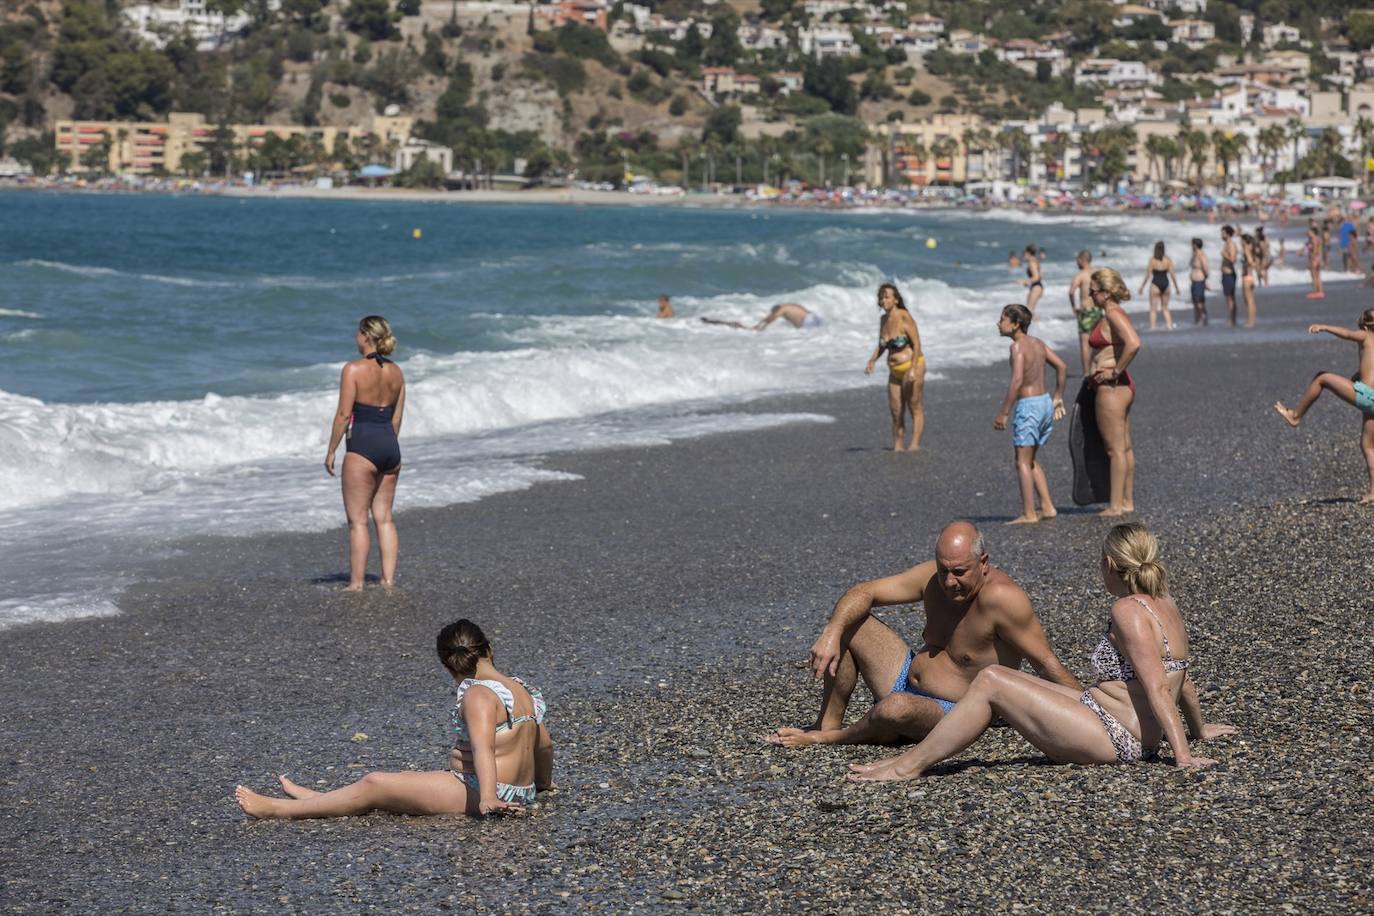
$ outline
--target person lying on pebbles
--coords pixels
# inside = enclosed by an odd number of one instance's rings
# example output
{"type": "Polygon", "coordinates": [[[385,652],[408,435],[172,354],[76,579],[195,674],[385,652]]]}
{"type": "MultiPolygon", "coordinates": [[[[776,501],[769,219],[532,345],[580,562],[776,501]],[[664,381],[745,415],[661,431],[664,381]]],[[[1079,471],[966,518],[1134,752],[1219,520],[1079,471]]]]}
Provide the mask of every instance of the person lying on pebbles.
{"type": "Polygon", "coordinates": [[[450,754],[450,770],[424,772],[371,772],[350,786],[323,793],[302,787],[284,776],[278,777],[287,799],[266,797],[240,785],[234,794],[244,812],[255,818],[314,818],[359,815],[378,810],[411,815],[523,813],[539,792],[552,788],[553,744],[544,720],[546,706],[540,692],[517,677],[504,675],[494,667],[491,646],[478,625],[463,618],[440,631],[436,640],[439,658],[458,684],[456,703],[451,716],[457,740],[450,754]]]}
{"type": "Polygon", "coordinates": [[[981,534],[972,524],[960,521],[944,527],[936,543],[936,559],[924,562],[899,574],[854,585],[839,599],[826,627],[809,652],[812,677],[825,679],[818,721],[809,729],[782,727],[764,740],[791,747],[813,744],[888,743],[901,739],[920,740],[946,716],[984,668],[999,663],[1017,667],[1024,658],[1039,674],[1065,689],[1077,691],[1081,686],[1057,658],[1027,595],[1007,574],[991,565],[981,534]],[[873,607],[923,602],[927,618],[921,648],[913,650],[889,627],[870,615],[873,607]],[[859,674],[878,701],[861,719],[846,728],[842,722],[859,674]]]}
{"type": "Polygon", "coordinates": [[[1154,759],[1161,739],[1168,740],[1178,767],[1204,767],[1217,761],[1192,755],[1176,711],[1181,707],[1193,739],[1204,740],[1237,733],[1235,726],[1205,723],[1195,688],[1189,676],[1190,648],[1181,612],[1168,593],[1167,575],[1155,536],[1140,524],[1122,524],[1111,529],[1103,546],[1101,565],[1105,587],[1114,598],[1107,629],[1091,656],[1095,684],[1082,692],[1031,677],[1017,669],[994,664],[981,670],[953,710],[918,744],[903,754],[866,765],[850,764],[850,781],[892,781],[918,778],[936,764],[970,747],[999,716],[1053,761],[1061,763],[1108,764],[1154,759]]]}

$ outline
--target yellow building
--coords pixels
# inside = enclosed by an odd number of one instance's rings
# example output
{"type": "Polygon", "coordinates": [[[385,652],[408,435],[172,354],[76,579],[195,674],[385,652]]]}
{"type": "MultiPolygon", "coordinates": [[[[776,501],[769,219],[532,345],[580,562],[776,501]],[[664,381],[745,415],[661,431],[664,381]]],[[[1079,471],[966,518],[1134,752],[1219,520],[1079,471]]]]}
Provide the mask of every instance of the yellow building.
{"type": "Polygon", "coordinates": [[[914,186],[937,185],[962,185],[970,180],[982,180],[981,171],[969,176],[967,168],[981,166],[981,158],[965,156],[964,133],[987,128],[987,124],[975,115],[936,114],[929,121],[885,123],[872,128],[875,138],[869,149],[879,154],[869,157],[866,167],[868,183],[895,185],[902,180],[914,186]]]}
{"type": "MultiPolygon", "coordinates": [[[[106,142],[109,147],[108,170],[115,173],[150,174],[162,171],[173,173],[180,171],[183,154],[203,151],[214,139],[221,126],[207,123],[201,114],[172,112],[165,123],[61,120],[55,126],[56,151],[70,155],[72,168],[79,171],[85,168],[83,160],[89,150],[106,142]]],[[[332,152],[339,137],[344,136],[353,144],[373,136],[384,147],[402,145],[410,139],[414,119],[407,116],[374,116],[366,127],[308,127],[301,125],[229,125],[236,150],[245,153],[262,144],[269,134],[285,139],[304,134],[318,139],[325,151],[332,152]]]]}

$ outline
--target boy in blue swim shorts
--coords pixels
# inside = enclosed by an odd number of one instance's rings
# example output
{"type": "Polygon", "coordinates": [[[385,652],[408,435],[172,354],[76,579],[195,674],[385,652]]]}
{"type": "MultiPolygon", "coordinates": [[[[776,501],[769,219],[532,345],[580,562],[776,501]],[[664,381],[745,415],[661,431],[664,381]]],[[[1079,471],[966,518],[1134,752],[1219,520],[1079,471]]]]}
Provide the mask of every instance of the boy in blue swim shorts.
{"type": "Polygon", "coordinates": [[[1359,348],[1359,365],[1357,371],[1348,378],[1333,372],[1321,372],[1314,377],[1296,406],[1290,409],[1281,402],[1275,402],[1274,407],[1289,425],[1296,427],[1323,392],[1328,390],[1360,411],[1362,418],[1361,448],[1366,462],[1370,487],[1358,503],[1366,505],[1374,504],[1374,307],[1362,313],[1355,330],[1324,324],[1314,324],[1309,327],[1309,334],[1326,333],[1357,344],[1359,348]]]}
{"type": "Polygon", "coordinates": [[[995,429],[1005,430],[1010,415],[1012,428],[1015,461],[1023,507],[1021,515],[1009,524],[1033,523],[1056,515],[1043,469],[1036,460],[1036,451],[1050,439],[1054,421],[1064,417],[1063,395],[1067,376],[1065,363],[1041,340],[1026,333],[1033,316],[1025,306],[1013,304],[1005,306],[998,321],[998,333],[1011,339],[1010,352],[1011,378],[1008,390],[994,423],[995,429]],[[1047,363],[1056,371],[1056,387],[1053,399],[1046,391],[1044,375],[1047,363]],[[1040,501],[1040,511],[1036,510],[1036,496],[1040,501]]]}

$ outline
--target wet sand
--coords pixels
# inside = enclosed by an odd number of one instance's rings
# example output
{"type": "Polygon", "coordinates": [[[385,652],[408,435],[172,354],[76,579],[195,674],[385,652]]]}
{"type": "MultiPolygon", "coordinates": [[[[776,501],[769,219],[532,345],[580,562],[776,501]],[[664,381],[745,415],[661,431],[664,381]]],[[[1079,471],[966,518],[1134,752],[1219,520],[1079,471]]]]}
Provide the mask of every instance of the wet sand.
{"type": "MultiPolygon", "coordinates": [[[[1147,334],[1136,365],[1137,516],[1159,532],[1193,644],[1194,672],[1209,720],[1239,724],[1242,736],[1197,748],[1222,765],[1192,774],[1166,766],[1054,767],[1010,730],[996,730],[920,784],[846,785],[844,764],[885,754],[874,747],[787,751],[758,740],[775,726],[809,722],[819,698],[801,663],[833,601],[847,585],[929,558],[940,525],[967,516],[985,528],[994,561],[1026,586],[1062,659],[1082,678],[1110,603],[1097,576],[1099,543],[1110,523],[1071,505],[1064,427],[1041,454],[1063,514],[1038,526],[1002,527],[1019,509],[1008,434],[991,429],[1006,380],[1003,366],[957,371],[929,388],[926,448],[915,456],[890,453],[883,386],[824,397],[772,399],[745,408],[830,414],[835,422],[708,437],[664,447],[553,455],[545,463],[583,478],[443,509],[403,511],[401,589],[343,596],[344,532],[188,541],[178,559],[149,566],[121,602],[123,617],[0,630],[1,906],[10,911],[382,911],[607,909],[978,911],[1270,910],[1345,911],[1374,908],[1370,672],[1374,667],[1374,566],[1367,560],[1374,509],[1353,504],[1366,485],[1355,409],[1326,395],[1300,430],[1290,430],[1269,407],[1279,397],[1291,404],[1317,369],[1353,370],[1353,346],[1303,333],[1311,319],[1350,325],[1371,295],[1347,283],[1314,305],[1295,290],[1260,292],[1261,328],[1147,334]],[[271,791],[280,772],[316,788],[341,786],[369,769],[443,768],[452,688],[430,648],[438,626],[461,615],[479,620],[493,639],[499,666],[541,685],[549,699],[559,787],[525,820],[371,817],[295,823],[247,821],[231,798],[235,783],[271,791]]],[[[894,609],[882,616],[915,640],[921,613],[894,609]]]]}

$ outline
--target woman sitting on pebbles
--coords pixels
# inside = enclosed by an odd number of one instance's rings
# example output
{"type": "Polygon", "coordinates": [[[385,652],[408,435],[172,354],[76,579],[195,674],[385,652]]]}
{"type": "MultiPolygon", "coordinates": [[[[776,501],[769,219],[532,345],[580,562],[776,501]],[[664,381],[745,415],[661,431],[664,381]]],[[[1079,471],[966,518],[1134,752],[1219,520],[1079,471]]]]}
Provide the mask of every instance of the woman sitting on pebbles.
{"type": "Polygon", "coordinates": [[[347,787],[323,793],[307,789],[282,776],[278,778],[289,799],[271,798],[238,785],[235,796],[244,812],[256,818],[315,818],[360,815],[376,810],[412,815],[520,813],[535,800],[536,792],[552,788],[553,744],[544,720],[545,706],[541,693],[518,678],[502,674],[494,667],[490,644],[478,625],[464,618],[443,628],[436,639],[439,658],[459,686],[452,718],[457,741],[450,753],[450,770],[422,772],[372,772],[347,787]]]}
{"type": "Polygon", "coordinates": [[[1200,740],[1235,734],[1235,726],[1204,723],[1196,691],[1188,674],[1189,646],[1182,615],[1167,591],[1166,569],[1159,560],[1156,536],[1137,523],[1114,526],[1104,544],[1101,565],[1105,587],[1115,598],[1107,628],[1091,657],[1096,683],[1081,693],[1000,664],[984,669],[976,676],[965,695],[920,743],[903,754],[868,765],[851,765],[850,781],[884,781],[913,779],[974,743],[998,716],[1055,762],[1086,764],[1128,763],[1154,758],[1162,737],[1170,743],[1177,767],[1204,767],[1216,761],[1192,755],[1176,711],[1181,706],[1191,737],[1200,740]]]}

